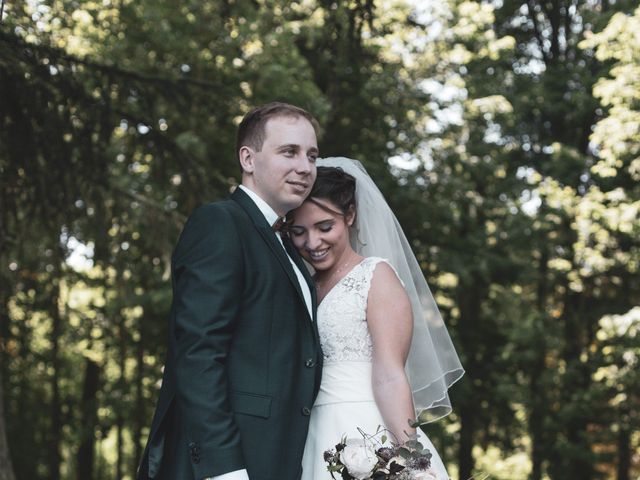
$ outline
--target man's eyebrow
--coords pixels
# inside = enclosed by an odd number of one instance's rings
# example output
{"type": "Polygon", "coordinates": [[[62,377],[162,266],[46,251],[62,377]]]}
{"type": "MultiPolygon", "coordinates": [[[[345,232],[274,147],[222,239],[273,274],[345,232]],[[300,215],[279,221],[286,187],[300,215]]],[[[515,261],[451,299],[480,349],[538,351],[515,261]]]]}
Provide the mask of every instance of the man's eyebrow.
{"type": "Polygon", "coordinates": [[[300,146],[296,144],[288,143],[290,144],[284,144],[277,147],[278,150],[285,150],[292,149],[299,150],[300,148],[300,146]]]}

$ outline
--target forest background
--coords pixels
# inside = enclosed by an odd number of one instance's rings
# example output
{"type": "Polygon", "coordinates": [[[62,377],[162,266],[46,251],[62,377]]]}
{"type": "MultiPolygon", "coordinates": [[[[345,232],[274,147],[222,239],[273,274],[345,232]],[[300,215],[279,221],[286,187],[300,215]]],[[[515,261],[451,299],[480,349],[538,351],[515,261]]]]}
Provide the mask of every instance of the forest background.
{"type": "Polygon", "coordinates": [[[401,0],[184,0],[14,0],[3,4],[0,31],[0,480],[132,479],[148,432],[164,359],[171,292],[168,274],[171,251],[186,217],[198,204],[226,197],[240,177],[232,149],[236,125],[250,107],[272,100],[288,101],[312,111],[324,126],[319,145],[323,156],[346,155],[362,161],[385,193],[412,243],[468,372],[452,390],[453,414],[426,428],[455,478],[591,480],[640,478],[640,275],[640,11],[637,0],[522,0],[405,2],[401,0]]]}

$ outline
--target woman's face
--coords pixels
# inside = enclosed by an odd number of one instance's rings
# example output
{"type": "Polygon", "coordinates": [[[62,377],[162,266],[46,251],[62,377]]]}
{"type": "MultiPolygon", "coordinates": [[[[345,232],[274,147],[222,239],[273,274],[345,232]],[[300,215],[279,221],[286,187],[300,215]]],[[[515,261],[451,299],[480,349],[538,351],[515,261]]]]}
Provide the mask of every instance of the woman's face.
{"type": "Polygon", "coordinates": [[[349,228],[354,222],[354,213],[352,208],[346,216],[340,213],[340,208],[328,199],[313,199],[322,204],[324,208],[311,201],[307,200],[292,213],[292,224],[289,231],[292,241],[302,257],[312,265],[315,270],[321,271],[330,269],[344,258],[345,253],[349,253],[351,249],[349,242],[349,228]]]}

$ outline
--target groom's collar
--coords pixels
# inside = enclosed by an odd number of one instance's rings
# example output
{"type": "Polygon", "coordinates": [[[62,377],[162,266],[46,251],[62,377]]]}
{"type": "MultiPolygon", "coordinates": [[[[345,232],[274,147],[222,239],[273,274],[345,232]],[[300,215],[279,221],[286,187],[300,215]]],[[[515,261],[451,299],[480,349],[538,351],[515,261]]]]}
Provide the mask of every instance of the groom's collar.
{"type": "Polygon", "coordinates": [[[257,194],[247,187],[243,185],[239,185],[239,187],[242,191],[246,193],[258,208],[266,220],[269,225],[273,225],[280,218],[278,214],[257,194]]]}

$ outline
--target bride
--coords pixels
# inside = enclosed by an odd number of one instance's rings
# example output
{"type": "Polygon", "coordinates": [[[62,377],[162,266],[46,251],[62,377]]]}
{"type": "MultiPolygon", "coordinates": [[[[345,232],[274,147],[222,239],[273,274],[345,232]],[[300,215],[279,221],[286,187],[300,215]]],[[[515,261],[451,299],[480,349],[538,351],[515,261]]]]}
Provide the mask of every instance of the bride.
{"type": "MultiPolygon", "coordinates": [[[[314,268],[319,303],[317,319],[324,359],[321,386],[311,414],[310,425],[304,451],[302,480],[322,480],[331,478],[322,454],[344,438],[362,438],[361,433],[375,434],[379,427],[385,428],[397,442],[403,442],[416,432],[408,422],[417,420],[421,425],[447,415],[451,410],[447,392],[449,387],[462,376],[463,370],[417,261],[397,221],[380,192],[359,162],[343,158],[318,160],[317,180],[307,200],[289,215],[291,239],[302,256],[314,268]]],[[[442,480],[449,478],[443,463],[426,435],[418,429],[419,441],[432,452],[431,467],[442,480]]]]}

